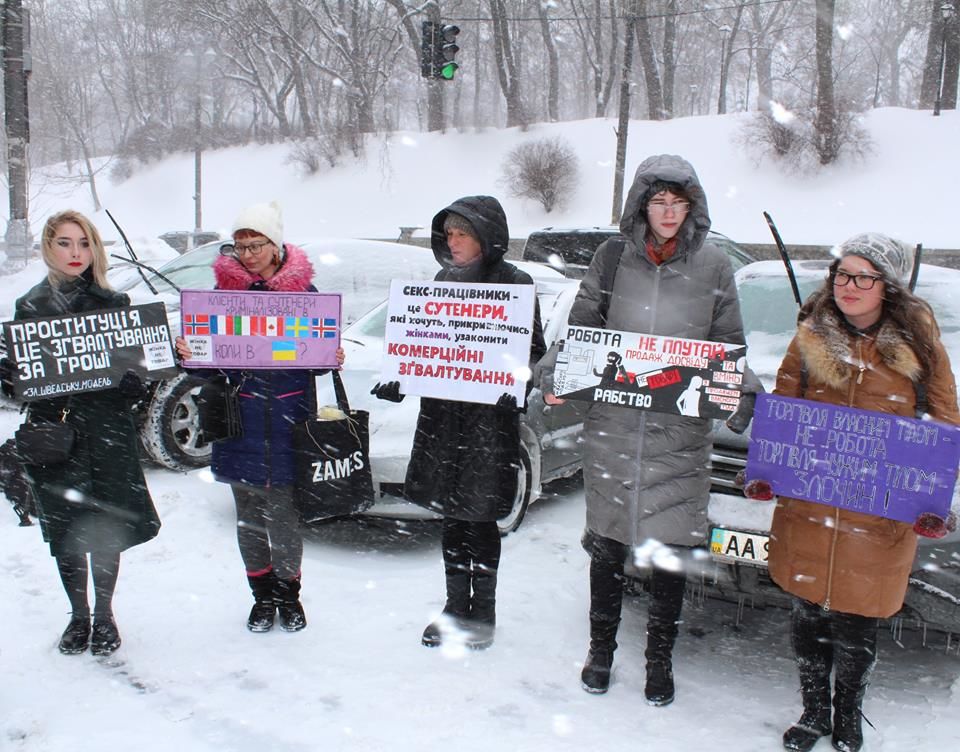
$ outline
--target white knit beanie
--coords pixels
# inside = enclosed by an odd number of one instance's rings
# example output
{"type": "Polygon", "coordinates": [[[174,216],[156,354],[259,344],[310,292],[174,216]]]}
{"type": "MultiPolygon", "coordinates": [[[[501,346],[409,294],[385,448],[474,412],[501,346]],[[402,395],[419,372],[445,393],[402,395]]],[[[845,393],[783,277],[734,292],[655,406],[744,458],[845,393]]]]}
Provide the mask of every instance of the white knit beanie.
{"type": "Polygon", "coordinates": [[[283,249],[283,224],[281,208],[275,200],[269,203],[256,204],[245,208],[234,221],[231,232],[234,237],[239,230],[251,230],[263,235],[279,248],[283,249]]]}

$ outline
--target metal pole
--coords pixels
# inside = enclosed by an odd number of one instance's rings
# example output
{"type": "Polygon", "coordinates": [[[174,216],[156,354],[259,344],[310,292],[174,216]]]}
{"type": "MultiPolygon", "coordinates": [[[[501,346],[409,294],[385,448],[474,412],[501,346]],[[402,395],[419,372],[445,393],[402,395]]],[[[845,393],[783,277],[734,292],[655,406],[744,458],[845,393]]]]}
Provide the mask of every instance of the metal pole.
{"type": "Polygon", "coordinates": [[[938,75],[937,90],[933,116],[940,116],[944,71],[946,33],[947,19],[944,17],[942,26],[941,43],[941,47],[938,68],[938,75]]]}
{"type": "Polygon", "coordinates": [[[202,231],[202,147],[201,124],[201,97],[198,84],[198,88],[195,106],[195,116],[194,120],[195,136],[194,169],[195,185],[194,191],[195,210],[194,237],[191,243],[192,248],[196,243],[196,238],[202,231]]]}

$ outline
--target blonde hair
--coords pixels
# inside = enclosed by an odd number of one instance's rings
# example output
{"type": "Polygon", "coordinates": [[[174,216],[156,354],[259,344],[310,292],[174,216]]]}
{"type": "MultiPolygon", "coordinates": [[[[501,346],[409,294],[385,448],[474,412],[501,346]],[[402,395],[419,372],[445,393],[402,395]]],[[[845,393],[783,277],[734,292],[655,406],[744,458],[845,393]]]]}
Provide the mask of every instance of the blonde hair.
{"type": "Polygon", "coordinates": [[[41,237],[41,255],[48,268],[48,278],[52,286],[57,287],[69,278],[52,267],[53,255],[53,245],[57,231],[61,225],[70,222],[80,227],[90,245],[92,256],[91,268],[94,282],[100,287],[107,290],[111,289],[105,274],[109,264],[104,246],[100,235],[97,229],[89,219],[79,212],[72,210],[65,210],[52,215],[47,220],[44,226],[41,237]]]}

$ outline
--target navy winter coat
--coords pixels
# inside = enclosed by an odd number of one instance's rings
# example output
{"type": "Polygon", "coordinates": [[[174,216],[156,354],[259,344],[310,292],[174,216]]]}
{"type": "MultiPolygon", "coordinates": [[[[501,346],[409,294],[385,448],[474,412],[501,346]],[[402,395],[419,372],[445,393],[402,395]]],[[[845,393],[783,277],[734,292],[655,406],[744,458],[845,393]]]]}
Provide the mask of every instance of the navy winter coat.
{"type": "MultiPolygon", "coordinates": [[[[264,487],[293,485],[295,480],[295,464],[292,444],[293,426],[306,420],[316,411],[315,377],[319,371],[294,369],[226,371],[229,383],[238,386],[242,435],[238,438],[214,442],[212,452],[212,472],[218,481],[264,487]]],[[[286,255],[283,264],[267,281],[253,276],[235,259],[223,256],[218,258],[214,266],[217,289],[301,292],[316,292],[312,284],[313,268],[303,249],[285,243],[286,255]]]]}

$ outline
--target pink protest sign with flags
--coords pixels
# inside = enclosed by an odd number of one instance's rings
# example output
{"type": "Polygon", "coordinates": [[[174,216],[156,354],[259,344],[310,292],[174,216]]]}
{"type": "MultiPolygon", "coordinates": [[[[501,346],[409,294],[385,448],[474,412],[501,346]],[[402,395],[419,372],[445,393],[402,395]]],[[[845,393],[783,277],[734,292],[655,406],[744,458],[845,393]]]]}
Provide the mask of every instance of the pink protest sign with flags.
{"type": "Polygon", "coordinates": [[[192,349],[191,367],[230,368],[317,368],[336,367],[336,353],[340,340],[341,298],[338,294],[237,291],[182,290],[181,295],[181,326],[184,337],[192,349]]]}

